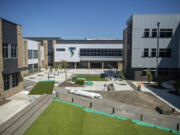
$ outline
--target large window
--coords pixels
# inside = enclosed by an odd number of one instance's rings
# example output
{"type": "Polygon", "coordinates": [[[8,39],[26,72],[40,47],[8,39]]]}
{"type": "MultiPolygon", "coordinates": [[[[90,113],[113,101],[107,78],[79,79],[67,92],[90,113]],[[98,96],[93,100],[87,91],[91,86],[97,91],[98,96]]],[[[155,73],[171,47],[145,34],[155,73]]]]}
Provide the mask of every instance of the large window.
{"type": "Polygon", "coordinates": [[[12,58],[16,58],[17,56],[17,44],[11,44],[11,56],[12,58]]]}
{"type": "Polygon", "coordinates": [[[149,49],[145,48],[144,51],[144,57],[148,57],[149,55],[149,49]]]}
{"type": "Polygon", "coordinates": [[[33,50],[33,55],[34,57],[33,58],[37,59],[38,57],[38,51],[37,50],[33,50]]]}
{"type": "Polygon", "coordinates": [[[149,37],[149,29],[145,29],[144,32],[144,36],[145,38],[149,37]]]}
{"type": "Polygon", "coordinates": [[[81,49],[80,50],[80,56],[122,56],[122,49],[102,49],[98,48],[94,49],[93,48],[91,49],[87,49],[83,48],[81,49]]]}
{"type": "Polygon", "coordinates": [[[28,59],[32,59],[33,58],[32,54],[32,50],[28,50],[28,59]]]}
{"type": "Polygon", "coordinates": [[[151,57],[156,57],[156,49],[153,48],[151,52],[151,57]]]}
{"type": "Polygon", "coordinates": [[[65,48],[56,48],[56,51],[65,51],[65,48]]]}
{"type": "Polygon", "coordinates": [[[5,75],[3,76],[4,80],[4,89],[5,91],[9,89],[10,87],[10,75],[5,75]]]}
{"type": "Polygon", "coordinates": [[[172,37],[172,34],[173,30],[171,29],[160,29],[160,37],[163,38],[168,38],[172,37]]]}
{"type": "Polygon", "coordinates": [[[38,51],[36,50],[28,50],[28,59],[37,59],[38,57],[38,51]]]}
{"type": "Polygon", "coordinates": [[[17,73],[13,73],[12,76],[12,86],[14,87],[18,85],[18,73],[16,72],[17,73]]]}
{"type": "Polygon", "coordinates": [[[171,57],[171,49],[160,49],[159,52],[159,57],[171,57]]]}
{"type": "Polygon", "coordinates": [[[8,58],[8,44],[7,43],[3,43],[3,58],[8,58]]]}
{"type": "Polygon", "coordinates": [[[157,29],[152,29],[152,37],[155,38],[157,37],[157,29]]]}

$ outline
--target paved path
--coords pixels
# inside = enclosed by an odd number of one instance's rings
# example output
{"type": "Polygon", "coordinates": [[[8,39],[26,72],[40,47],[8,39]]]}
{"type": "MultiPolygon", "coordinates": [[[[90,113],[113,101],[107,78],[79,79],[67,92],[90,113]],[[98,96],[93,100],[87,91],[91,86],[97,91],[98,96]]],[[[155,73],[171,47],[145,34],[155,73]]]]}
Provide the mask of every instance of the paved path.
{"type": "MultiPolygon", "coordinates": [[[[143,84],[141,90],[145,92],[149,92],[151,93],[161,100],[166,103],[173,108],[174,108],[178,111],[180,112],[180,96],[177,96],[173,94],[168,93],[168,91],[171,89],[156,89],[145,84],[143,84]]],[[[135,85],[137,85],[137,82],[133,81],[131,82],[135,85]]]]}
{"type": "Polygon", "coordinates": [[[49,105],[52,101],[52,96],[50,95],[42,95],[39,99],[34,102],[12,117],[7,121],[1,125],[0,126],[0,134],[3,135],[23,135],[24,133],[31,125],[40,115],[49,105]]]}
{"type": "Polygon", "coordinates": [[[86,107],[88,107],[90,106],[90,102],[92,102],[93,109],[98,110],[109,113],[112,113],[112,109],[114,106],[115,110],[115,114],[121,116],[127,117],[131,119],[138,120],[140,120],[141,113],[143,116],[143,120],[146,122],[162,126],[176,129],[177,125],[180,121],[180,117],[172,115],[161,115],[154,111],[144,108],[122,103],[113,101],[106,99],[99,99],[101,100],[87,98],[79,96],[68,94],[67,95],[67,90],[63,89],[65,88],[55,87],[55,91],[59,91],[59,98],[66,101],[72,102],[72,97],[74,102],[74,103],[82,105],[86,107]]]}

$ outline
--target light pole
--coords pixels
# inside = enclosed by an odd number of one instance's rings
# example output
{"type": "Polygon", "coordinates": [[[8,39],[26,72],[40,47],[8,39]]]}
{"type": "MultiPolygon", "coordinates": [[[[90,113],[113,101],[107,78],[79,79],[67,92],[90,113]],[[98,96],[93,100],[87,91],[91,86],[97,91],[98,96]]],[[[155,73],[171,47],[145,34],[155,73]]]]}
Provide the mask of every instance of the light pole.
{"type": "Polygon", "coordinates": [[[157,80],[158,74],[158,64],[159,50],[159,37],[160,33],[159,35],[160,31],[159,33],[160,22],[157,22],[157,46],[156,51],[157,49],[156,53],[157,51],[156,58],[156,70],[155,75],[157,80]]]}

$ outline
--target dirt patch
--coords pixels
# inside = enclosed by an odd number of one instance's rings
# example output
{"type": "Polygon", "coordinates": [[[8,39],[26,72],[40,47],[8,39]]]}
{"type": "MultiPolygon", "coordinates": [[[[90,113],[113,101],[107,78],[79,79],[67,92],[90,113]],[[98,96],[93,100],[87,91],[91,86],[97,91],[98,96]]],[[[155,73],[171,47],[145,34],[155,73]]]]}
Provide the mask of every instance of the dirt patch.
{"type": "Polygon", "coordinates": [[[155,111],[156,107],[158,106],[164,109],[165,110],[169,110],[167,111],[171,112],[172,108],[168,105],[156,97],[152,94],[147,92],[129,91],[120,91],[118,92],[114,91],[104,92],[100,91],[96,91],[96,93],[98,93],[102,95],[103,97],[104,98],[119,102],[125,103],[128,104],[142,107],[150,109],[155,111]]]}
{"type": "Polygon", "coordinates": [[[83,87],[85,86],[79,85],[78,85],[69,81],[66,81],[62,83],[57,87],[83,87]]]}

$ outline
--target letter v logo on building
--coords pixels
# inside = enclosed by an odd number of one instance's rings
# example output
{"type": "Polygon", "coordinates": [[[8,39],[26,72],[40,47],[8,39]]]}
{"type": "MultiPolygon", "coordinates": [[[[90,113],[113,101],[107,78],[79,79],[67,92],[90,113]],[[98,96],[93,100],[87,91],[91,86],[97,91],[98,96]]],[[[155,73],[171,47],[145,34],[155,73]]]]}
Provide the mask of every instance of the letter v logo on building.
{"type": "Polygon", "coordinates": [[[74,54],[74,50],[75,52],[76,47],[69,47],[70,52],[71,54],[71,58],[74,54]]]}

